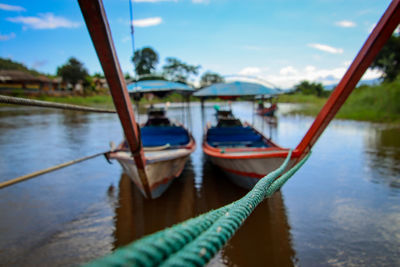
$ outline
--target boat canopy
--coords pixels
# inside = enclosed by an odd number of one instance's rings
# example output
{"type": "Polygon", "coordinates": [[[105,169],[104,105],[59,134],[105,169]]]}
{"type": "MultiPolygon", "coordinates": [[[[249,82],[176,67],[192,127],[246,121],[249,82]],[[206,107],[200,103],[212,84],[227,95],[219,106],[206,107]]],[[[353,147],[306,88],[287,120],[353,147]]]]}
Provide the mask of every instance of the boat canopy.
{"type": "Polygon", "coordinates": [[[174,91],[189,92],[193,92],[194,90],[192,87],[182,83],[170,81],[160,80],[141,80],[143,81],[133,82],[127,85],[128,92],[131,93],[146,93],[169,92],[174,91]]]}
{"type": "Polygon", "coordinates": [[[244,96],[267,95],[275,95],[280,93],[279,89],[270,88],[258,83],[247,82],[241,81],[237,81],[233,82],[225,83],[220,83],[214,84],[199,90],[193,94],[196,96],[200,97],[217,96],[221,97],[227,96],[244,96]]]}

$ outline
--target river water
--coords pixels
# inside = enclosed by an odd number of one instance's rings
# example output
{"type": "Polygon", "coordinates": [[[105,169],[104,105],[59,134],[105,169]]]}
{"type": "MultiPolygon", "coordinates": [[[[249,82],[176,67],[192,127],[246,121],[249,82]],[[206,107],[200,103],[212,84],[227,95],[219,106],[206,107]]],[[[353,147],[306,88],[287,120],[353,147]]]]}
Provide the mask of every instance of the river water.
{"type": "MultiPolygon", "coordinates": [[[[309,160],[282,189],[260,205],[218,255],[211,261],[210,266],[400,266],[400,129],[379,124],[334,120],[317,143],[309,160]]],[[[176,180],[160,199],[145,200],[116,163],[110,164],[100,157],[0,190],[0,266],[64,266],[81,264],[107,254],[114,249],[145,235],[233,201],[244,195],[246,191],[230,183],[221,171],[212,165],[202,152],[201,143],[204,126],[207,121],[213,122],[213,104],[208,103],[203,113],[198,103],[193,103],[190,110],[191,120],[182,112],[182,106],[174,105],[167,110],[170,117],[188,123],[197,142],[197,147],[180,178],[176,180]]],[[[52,110],[29,107],[16,107],[2,106],[0,110],[0,182],[73,159],[108,150],[110,141],[119,142],[123,136],[117,116],[112,114],[97,114],[52,110]]],[[[260,117],[252,115],[251,102],[235,102],[232,107],[235,115],[250,122],[281,146],[295,148],[314,118],[284,114],[295,105],[281,104],[276,124],[269,124],[260,117]]]]}

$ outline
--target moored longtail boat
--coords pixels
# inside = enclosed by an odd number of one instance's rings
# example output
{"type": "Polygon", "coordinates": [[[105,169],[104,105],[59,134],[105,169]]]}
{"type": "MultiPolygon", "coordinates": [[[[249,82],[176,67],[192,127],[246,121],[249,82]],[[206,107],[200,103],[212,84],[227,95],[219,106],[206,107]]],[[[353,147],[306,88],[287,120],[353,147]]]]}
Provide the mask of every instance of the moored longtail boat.
{"type": "Polygon", "coordinates": [[[257,114],[261,115],[262,116],[266,116],[270,117],[274,116],[277,109],[277,105],[275,103],[270,106],[268,107],[259,107],[257,110],[257,114]]]}
{"type": "MultiPolygon", "coordinates": [[[[259,180],[267,174],[280,166],[284,160],[289,150],[280,147],[255,129],[249,123],[242,123],[232,115],[223,111],[225,115],[217,115],[218,122],[216,126],[212,127],[208,124],[203,141],[203,152],[210,157],[212,163],[221,168],[227,175],[231,181],[238,185],[247,189],[251,189],[259,180]]],[[[217,114],[221,114],[223,112],[217,111],[217,114]]],[[[293,163],[296,159],[292,158],[293,163]]]]}
{"type": "MultiPolygon", "coordinates": [[[[170,185],[174,178],[179,177],[190,155],[195,150],[195,142],[192,136],[183,126],[171,124],[170,125],[154,126],[145,126],[141,128],[141,134],[146,165],[145,166],[145,171],[147,175],[149,185],[152,199],[159,197],[170,185]]],[[[118,146],[117,151],[109,155],[110,158],[118,160],[124,170],[144,195],[145,195],[144,187],[140,179],[136,165],[129,150],[128,144],[124,141],[118,146]]]]}
{"type": "MultiPolygon", "coordinates": [[[[190,155],[195,149],[195,142],[192,136],[186,128],[177,123],[171,122],[166,115],[166,111],[161,108],[150,108],[148,111],[148,118],[146,123],[140,127],[140,134],[145,162],[145,171],[152,199],[159,197],[169,186],[175,178],[179,177],[190,155]]],[[[165,94],[172,91],[191,92],[191,88],[183,84],[165,81],[143,81],[128,85],[128,89],[131,93],[136,94],[150,93],[155,94],[165,94]]],[[[146,195],[144,186],[139,176],[138,170],[134,161],[127,142],[123,141],[117,148],[115,152],[109,154],[109,158],[118,160],[124,170],[144,195],[146,195]]]]}
{"type": "MultiPolygon", "coordinates": [[[[221,168],[234,183],[247,189],[251,189],[258,181],[261,178],[281,165],[287,155],[289,149],[285,149],[280,147],[255,129],[248,123],[243,123],[232,115],[232,111],[221,110],[217,110],[217,118],[218,122],[215,127],[207,126],[202,145],[204,153],[210,157],[211,162],[221,168]]],[[[195,93],[196,96],[211,96],[228,97],[270,95],[278,94],[280,91],[256,83],[236,81],[226,84],[222,83],[209,86],[195,93]]],[[[296,158],[292,156],[292,162],[296,162],[296,158]]]]}

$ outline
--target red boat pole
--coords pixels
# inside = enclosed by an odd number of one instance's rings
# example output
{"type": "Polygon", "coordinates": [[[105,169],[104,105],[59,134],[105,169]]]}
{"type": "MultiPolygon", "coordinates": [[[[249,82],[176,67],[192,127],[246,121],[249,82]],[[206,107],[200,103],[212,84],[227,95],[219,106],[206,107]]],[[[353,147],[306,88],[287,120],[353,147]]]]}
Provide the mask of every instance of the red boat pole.
{"type": "Polygon", "coordinates": [[[333,118],[355,87],[365,72],[392,34],[400,22],[400,0],[393,0],[381,18],[379,22],[371,33],[356,57],[343,77],[335,89],[314,121],[312,125],[297,147],[294,153],[296,155],[300,155],[300,159],[307,154],[333,118]]]}
{"type": "Polygon", "coordinates": [[[93,43],[95,48],[109,86],[114,103],[116,109],[124,131],[126,139],[131,150],[142,183],[147,197],[151,199],[151,194],[145,170],[145,162],[144,155],[139,136],[139,129],[137,125],[129,96],[113,43],[110,28],[107,20],[105,11],[101,0],[78,0],[80,7],[93,43]]]}

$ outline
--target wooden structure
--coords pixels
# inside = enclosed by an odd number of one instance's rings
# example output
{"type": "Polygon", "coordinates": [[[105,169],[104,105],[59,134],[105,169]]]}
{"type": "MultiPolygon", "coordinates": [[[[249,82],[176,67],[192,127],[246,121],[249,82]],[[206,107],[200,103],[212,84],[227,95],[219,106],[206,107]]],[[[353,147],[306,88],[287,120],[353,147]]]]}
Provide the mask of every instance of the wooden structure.
{"type": "Polygon", "coordinates": [[[51,79],[43,75],[39,76],[35,76],[27,72],[22,71],[18,70],[0,70],[0,88],[11,88],[32,89],[36,89],[44,91],[50,91],[58,89],[60,85],[61,81],[58,79],[51,79]]]}

